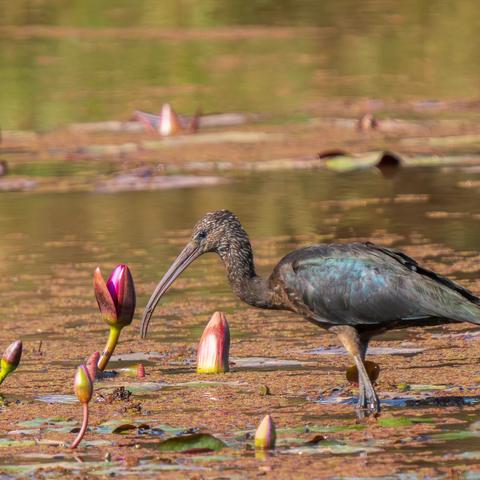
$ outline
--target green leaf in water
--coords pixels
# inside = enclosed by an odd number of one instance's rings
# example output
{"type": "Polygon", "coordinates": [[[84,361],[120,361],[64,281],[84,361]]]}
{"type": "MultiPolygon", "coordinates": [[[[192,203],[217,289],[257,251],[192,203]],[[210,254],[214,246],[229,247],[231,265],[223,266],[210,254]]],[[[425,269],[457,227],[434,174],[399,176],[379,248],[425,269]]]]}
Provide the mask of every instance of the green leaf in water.
{"type": "Polygon", "coordinates": [[[195,456],[190,458],[191,461],[200,463],[203,462],[221,462],[234,460],[234,457],[230,456],[222,455],[202,455],[200,456],[195,456]]]}
{"type": "Polygon", "coordinates": [[[0,448],[11,447],[16,447],[35,446],[36,444],[37,443],[33,440],[14,440],[6,438],[0,438],[0,448]]]}
{"type": "Polygon", "coordinates": [[[172,451],[183,452],[191,450],[209,450],[216,451],[220,450],[226,446],[224,442],[217,438],[209,434],[199,433],[194,434],[184,435],[170,438],[156,445],[156,448],[161,451],[172,451]]]}
{"type": "Polygon", "coordinates": [[[467,430],[462,431],[457,431],[438,433],[431,435],[432,439],[449,441],[452,440],[461,440],[480,436],[480,433],[474,432],[467,430]]]}
{"type": "Polygon", "coordinates": [[[332,426],[324,425],[307,425],[296,427],[289,427],[281,428],[277,429],[277,433],[331,433],[349,430],[362,430],[368,427],[362,424],[355,424],[353,425],[336,425],[332,426]]]}
{"type": "Polygon", "coordinates": [[[433,423],[434,420],[430,418],[416,417],[404,417],[400,416],[398,417],[382,417],[377,420],[379,426],[386,427],[398,427],[409,426],[420,423],[433,423]]]}
{"type": "Polygon", "coordinates": [[[122,434],[130,432],[128,431],[136,430],[137,428],[135,425],[131,424],[121,424],[114,428],[112,431],[113,434],[122,434]]]}
{"type": "Polygon", "coordinates": [[[60,417],[37,417],[33,419],[17,423],[18,426],[27,428],[32,427],[39,427],[45,425],[52,425],[68,427],[69,426],[75,426],[77,422],[74,420],[68,420],[64,418],[60,417]]]}

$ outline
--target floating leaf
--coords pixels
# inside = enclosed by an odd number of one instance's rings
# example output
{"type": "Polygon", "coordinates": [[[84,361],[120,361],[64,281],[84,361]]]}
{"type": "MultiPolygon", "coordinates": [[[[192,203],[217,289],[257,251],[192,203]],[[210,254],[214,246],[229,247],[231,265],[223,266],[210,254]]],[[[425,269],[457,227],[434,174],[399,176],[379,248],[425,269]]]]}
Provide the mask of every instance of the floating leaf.
{"type": "Polygon", "coordinates": [[[136,430],[137,428],[135,425],[131,424],[121,424],[113,429],[112,432],[114,434],[122,434],[127,433],[132,430],[136,430]]]}
{"type": "Polygon", "coordinates": [[[467,430],[463,431],[457,431],[447,432],[432,434],[431,437],[432,439],[449,441],[452,440],[461,440],[480,436],[479,433],[467,430]]]}
{"type": "Polygon", "coordinates": [[[194,433],[196,434],[182,435],[170,438],[156,445],[156,449],[163,451],[174,451],[183,452],[196,450],[194,451],[210,451],[208,450],[216,451],[220,450],[226,446],[224,442],[217,438],[209,434],[201,433],[194,433]]]}
{"type": "Polygon", "coordinates": [[[278,428],[276,433],[332,433],[341,431],[356,430],[362,430],[366,428],[366,424],[355,424],[351,425],[338,425],[334,426],[322,425],[313,425],[294,427],[278,428]]]}
{"type": "Polygon", "coordinates": [[[34,427],[38,427],[46,425],[51,425],[65,427],[69,427],[67,426],[73,427],[78,423],[74,420],[68,420],[64,418],[60,417],[36,417],[36,418],[18,423],[17,426],[29,428],[34,427]]]}
{"type": "Polygon", "coordinates": [[[11,447],[18,447],[35,446],[37,443],[33,440],[14,440],[6,438],[0,438],[0,448],[11,447]]]}
{"type": "Polygon", "coordinates": [[[412,419],[405,417],[382,417],[377,420],[379,426],[386,427],[400,427],[413,425],[415,423],[412,419]]]}
{"type": "Polygon", "coordinates": [[[34,398],[37,400],[43,402],[52,404],[56,403],[61,404],[74,404],[78,403],[77,397],[75,395],[59,394],[49,394],[40,396],[34,398]]]}

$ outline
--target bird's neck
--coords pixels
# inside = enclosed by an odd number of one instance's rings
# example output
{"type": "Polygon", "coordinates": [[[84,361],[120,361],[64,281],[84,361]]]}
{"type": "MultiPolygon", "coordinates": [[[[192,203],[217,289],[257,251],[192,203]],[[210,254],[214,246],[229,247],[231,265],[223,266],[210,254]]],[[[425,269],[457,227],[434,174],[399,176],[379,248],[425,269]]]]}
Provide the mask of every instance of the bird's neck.
{"type": "Polygon", "coordinates": [[[253,306],[261,308],[272,308],[273,304],[273,296],[266,280],[256,274],[254,263],[252,248],[248,238],[243,238],[232,242],[226,247],[218,251],[226,267],[228,279],[233,291],[240,299],[253,306]]]}

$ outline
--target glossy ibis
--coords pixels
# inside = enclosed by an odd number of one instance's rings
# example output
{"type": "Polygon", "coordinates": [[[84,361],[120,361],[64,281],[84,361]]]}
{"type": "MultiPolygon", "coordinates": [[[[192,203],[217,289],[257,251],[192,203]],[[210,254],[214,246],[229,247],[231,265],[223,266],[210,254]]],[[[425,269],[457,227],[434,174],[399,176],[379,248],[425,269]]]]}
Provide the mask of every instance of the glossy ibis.
{"type": "Polygon", "coordinates": [[[199,256],[208,252],[215,252],[223,260],[233,292],[251,306],[268,309],[288,310],[304,316],[308,320],[336,335],[354,361],[359,373],[359,397],[357,406],[359,415],[380,413],[380,403],[364,366],[368,343],[371,337],[390,329],[414,326],[422,326],[465,321],[480,325],[480,298],[456,283],[422,266],[400,251],[375,245],[371,243],[321,244],[299,249],[288,254],[278,263],[269,277],[265,280],[256,274],[252,249],[248,236],[236,216],[227,209],[206,214],[194,227],[191,239],[170,267],[154,291],[144,311],[141,326],[141,334],[144,339],[155,306],[177,277],[199,256]]]}

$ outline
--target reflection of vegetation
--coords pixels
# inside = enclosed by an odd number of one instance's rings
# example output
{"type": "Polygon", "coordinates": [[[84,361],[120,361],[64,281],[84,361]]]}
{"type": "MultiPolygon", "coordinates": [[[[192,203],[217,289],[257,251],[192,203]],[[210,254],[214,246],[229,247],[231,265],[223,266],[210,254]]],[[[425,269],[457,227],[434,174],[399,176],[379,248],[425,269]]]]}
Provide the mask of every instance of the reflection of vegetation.
{"type": "Polygon", "coordinates": [[[191,113],[200,103],[206,111],[241,110],[283,112],[300,108],[321,96],[355,95],[408,97],[412,95],[427,97],[476,96],[480,72],[477,56],[480,46],[477,30],[480,14],[476,0],[440,2],[434,0],[398,2],[391,0],[380,2],[294,0],[243,2],[237,0],[175,1],[114,2],[83,0],[65,3],[45,0],[34,4],[25,1],[4,2],[0,25],[17,25],[22,35],[18,39],[13,29],[0,31],[3,47],[0,51],[0,123],[5,128],[46,128],[70,121],[112,118],[128,118],[134,108],[157,110],[161,102],[168,98],[181,110],[191,113]],[[180,34],[167,40],[155,36],[156,29],[212,29],[221,27],[227,37],[187,39],[180,34]],[[235,36],[237,32],[227,27],[244,25],[295,26],[297,31],[270,37],[267,31],[247,39],[235,36]],[[29,37],[28,25],[63,27],[52,32],[47,29],[29,37]],[[74,28],[83,28],[80,36],[74,28]]]}
{"type": "Polygon", "coordinates": [[[16,175],[21,175],[39,177],[62,177],[67,176],[86,177],[95,176],[102,173],[107,173],[111,171],[111,167],[107,164],[96,162],[92,166],[92,162],[72,162],[60,161],[40,162],[35,162],[15,164],[11,167],[11,174],[16,175]]]}
{"type": "MultiPolygon", "coordinates": [[[[269,272],[273,261],[290,250],[305,244],[332,238],[341,240],[360,238],[385,243],[385,235],[399,235],[408,246],[410,233],[435,244],[445,244],[461,251],[475,251],[480,243],[477,221],[469,215],[462,217],[429,218],[426,214],[432,211],[461,212],[477,212],[479,200],[475,190],[455,188],[456,182],[467,178],[467,174],[442,174],[438,172],[405,169],[394,182],[385,181],[371,171],[340,175],[328,172],[272,173],[248,177],[224,186],[153,192],[134,192],[111,195],[74,193],[70,194],[42,194],[32,195],[2,194],[2,211],[0,219],[0,268],[13,275],[18,266],[16,251],[39,255],[30,260],[22,259],[34,273],[49,271],[52,265],[98,261],[102,264],[123,262],[142,266],[134,271],[150,281],[155,281],[184,244],[194,223],[207,211],[228,207],[238,214],[252,238],[258,258],[263,260],[259,266],[260,273],[269,272]],[[398,194],[413,194],[411,202],[393,202],[398,194]],[[430,193],[429,199],[416,202],[414,195],[430,193]],[[359,199],[379,199],[383,201],[362,203],[359,199]]],[[[207,256],[184,277],[183,288],[188,288],[189,294],[221,301],[220,297],[212,296],[212,292],[226,294],[228,299],[232,299],[218,259],[207,256]],[[202,283],[207,271],[210,278],[215,273],[220,286],[202,283]],[[184,283],[189,278],[194,284],[184,283]]],[[[173,289],[166,302],[176,294],[173,289]]]]}

